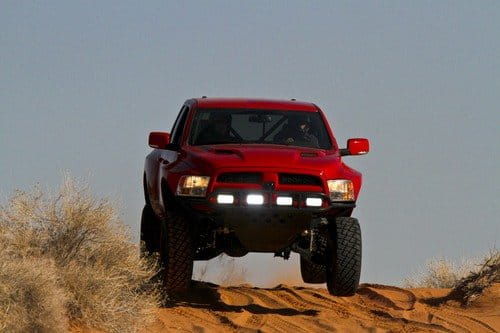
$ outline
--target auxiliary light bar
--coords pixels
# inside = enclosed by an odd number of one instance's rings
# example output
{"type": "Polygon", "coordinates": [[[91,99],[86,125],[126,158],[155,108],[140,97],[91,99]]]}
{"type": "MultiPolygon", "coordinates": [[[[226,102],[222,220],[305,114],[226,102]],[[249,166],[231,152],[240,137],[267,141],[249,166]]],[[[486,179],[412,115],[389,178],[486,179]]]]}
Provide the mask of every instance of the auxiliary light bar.
{"type": "MultiPolygon", "coordinates": [[[[263,205],[265,200],[263,194],[248,194],[246,197],[246,203],[249,205],[263,205]]],[[[216,200],[218,204],[235,204],[235,196],[231,194],[217,194],[216,200]]],[[[322,207],[323,203],[323,199],[319,197],[307,197],[305,201],[305,206],[310,207],[322,207]]],[[[276,205],[281,206],[293,206],[293,198],[290,196],[277,196],[276,199],[276,205]]]]}

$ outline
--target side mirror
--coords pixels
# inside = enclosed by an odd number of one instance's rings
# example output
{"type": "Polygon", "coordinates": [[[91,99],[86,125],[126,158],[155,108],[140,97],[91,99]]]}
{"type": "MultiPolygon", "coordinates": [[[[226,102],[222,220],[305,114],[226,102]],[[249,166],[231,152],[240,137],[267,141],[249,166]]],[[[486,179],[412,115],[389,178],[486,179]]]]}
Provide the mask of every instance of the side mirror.
{"type": "Polygon", "coordinates": [[[369,151],[369,143],[368,139],[362,138],[352,138],[347,140],[347,148],[341,149],[340,148],[340,152],[341,156],[354,155],[363,155],[368,153],[369,151]]]}
{"type": "Polygon", "coordinates": [[[149,134],[149,138],[148,142],[150,147],[160,149],[165,149],[170,143],[170,134],[165,132],[152,132],[149,134]]]}

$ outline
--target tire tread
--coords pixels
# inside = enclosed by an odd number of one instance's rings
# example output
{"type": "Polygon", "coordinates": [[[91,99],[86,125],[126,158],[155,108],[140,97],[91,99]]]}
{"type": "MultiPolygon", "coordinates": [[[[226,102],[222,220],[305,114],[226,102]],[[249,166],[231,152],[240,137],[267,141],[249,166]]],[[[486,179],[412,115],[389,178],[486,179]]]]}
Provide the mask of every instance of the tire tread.
{"type": "Polygon", "coordinates": [[[167,211],[167,215],[162,222],[162,244],[160,254],[162,269],[162,281],[164,288],[167,293],[177,292],[185,290],[189,287],[191,281],[193,269],[193,255],[192,238],[190,233],[188,220],[183,214],[177,211],[167,211]]]}
{"type": "Polygon", "coordinates": [[[361,268],[361,258],[362,251],[361,232],[358,220],[350,217],[340,217],[335,219],[331,232],[331,243],[333,255],[331,261],[332,268],[327,270],[327,286],[330,294],[338,296],[350,296],[354,295],[359,284],[361,268]]]}

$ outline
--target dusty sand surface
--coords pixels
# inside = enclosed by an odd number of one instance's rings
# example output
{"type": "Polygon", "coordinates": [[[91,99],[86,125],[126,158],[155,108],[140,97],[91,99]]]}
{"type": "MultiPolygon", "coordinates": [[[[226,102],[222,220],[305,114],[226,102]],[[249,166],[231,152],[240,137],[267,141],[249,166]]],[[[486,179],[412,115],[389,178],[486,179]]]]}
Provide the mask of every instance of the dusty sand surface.
{"type": "Polygon", "coordinates": [[[270,289],[258,288],[245,285],[234,287],[222,287],[207,283],[196,282],[193,290],[166,305],[159,312],[159,321],[151,328],[152,332],[333,332],[469,332],[500,332],[500,284],[495,284],[469,308],[462,308],[457,302],[448,301],[438,306],[430,305],[437,299],[446,295],[450,291],[445,289],[405,289],[389,286],[369,284],[362,284],[354,297],[343,298],[330,296],[326,290],[303,287],[293,287],[282,285],[270,289]]]}

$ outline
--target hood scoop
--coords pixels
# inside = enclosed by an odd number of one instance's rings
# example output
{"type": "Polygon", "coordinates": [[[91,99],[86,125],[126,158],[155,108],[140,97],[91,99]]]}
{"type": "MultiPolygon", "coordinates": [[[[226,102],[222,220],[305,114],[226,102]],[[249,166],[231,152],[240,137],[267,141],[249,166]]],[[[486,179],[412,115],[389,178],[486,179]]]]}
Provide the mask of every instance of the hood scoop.
{"type": "Polygon", "coordinates": [[[213,159],[227,165],[234,163],[239,166],[248,166],[237,164],[241,162],[249,163],[248,165],[257,166],[276,166],[289,168],[295,165],[300,167],[302,162],[305,168],[315,167],[321,164],[325,153],[319,150],[301,149],[297,147],[256,145],[228,146],[208,147],[205,149],[207,159],[213,159]]]}

